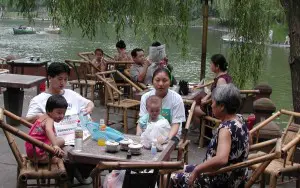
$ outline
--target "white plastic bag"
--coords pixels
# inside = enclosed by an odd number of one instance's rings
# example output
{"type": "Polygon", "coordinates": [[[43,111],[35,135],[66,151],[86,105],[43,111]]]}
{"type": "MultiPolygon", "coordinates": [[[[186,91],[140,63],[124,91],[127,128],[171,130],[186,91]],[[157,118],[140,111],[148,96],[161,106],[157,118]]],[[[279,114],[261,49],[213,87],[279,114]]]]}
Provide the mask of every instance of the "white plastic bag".
{"type": "Polygon", "coordinates": [[[103,185],[103,188],[122,188],[125,175],[126,171],[127,170],[113,170],[112,172],[106,175],[103,185]]]}
{"type": "Polygon", "coordinates": [[[141,138],[141,143],[145,146],[143,147],[150,148],[151,146],[151,142],[152,144],[153,139],[158,139],[159,137],[166,138],[168,135],[171,129],[171,127],[167,119],[162,119],[155,122],[148,123],[146,130],[142,133],[141,138]]]}

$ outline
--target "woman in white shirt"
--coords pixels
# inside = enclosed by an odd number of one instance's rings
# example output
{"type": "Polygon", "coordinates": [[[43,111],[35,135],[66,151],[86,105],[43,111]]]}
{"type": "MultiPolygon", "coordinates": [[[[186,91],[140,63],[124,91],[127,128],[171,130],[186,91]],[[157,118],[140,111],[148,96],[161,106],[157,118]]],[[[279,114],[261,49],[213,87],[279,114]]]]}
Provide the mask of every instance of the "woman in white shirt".
{"type": "MultiPolygon", "coordinates": [[[[141,117],[147,113],[146,106],[146,100],[149,96],[154,95],[159,96],[162,100],[162,106],[161,115],[165,117],[169,121],[171,128],[169,135],[166,139],[171,139],[178,143],[180,138],[181,132],[181,124],[186,121],[185,114],[184,104],[182,99],[180,95],[174,91],[169,89],[172,77],[170,71],[166,68],[159,68],[154,71],[152,81],[154,89],[144,94],[141,99],[140,110],[139,116],[141,117]]],[[[138,126],[136,131],[140,131],[139,126],[138,126]]]]}
{"type": "Polygon", "coordinates": [[[70,72],[70,68],[64,63],[53,62],[49,65],[47,73],[49,81],[49,87],[47,91],[39,94],[33,98],[30,102],[28,112],[26,116],[27,120],[33,122],[41,115],[45,112],[45,107],[47,100],[51,95],[55,94],[59,94],[64,96],[68,103],[68,107],[66,113],[68,115],[79,114],[81,110],[88,114],[92,113],[94,106],[93,102],[83,97],[79,94],[69,89],[65,89],[68,79],[70,72]]]}

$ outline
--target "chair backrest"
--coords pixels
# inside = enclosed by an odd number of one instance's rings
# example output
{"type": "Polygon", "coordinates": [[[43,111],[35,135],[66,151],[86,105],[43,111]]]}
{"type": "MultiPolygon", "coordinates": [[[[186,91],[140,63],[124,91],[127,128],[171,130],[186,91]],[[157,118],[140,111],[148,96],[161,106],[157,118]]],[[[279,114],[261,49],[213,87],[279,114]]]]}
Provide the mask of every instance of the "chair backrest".
{"type": "Polygon", "coordinates": [[[105,83],[106,87],[111,89],[113,92],[110,93],[116,92],[119,96],[123,95],[123,93],[119,90],[118,89],[114,78],[116,77],[113,75],[117,74],[120,77],[132,87],[139,91],[144,91],[141,88],[134,83],[128,78],[120,72],[116,70],[113,70],[111,71],[100,72],[95,75],[99,78],[99,79],[105,83]],[[108,76],[110,77],[107,77],[108,76]]]}
{"type": "MultiPolygon", "coordinates": [[[[91,51],[92,52],[79,52],[78,55],[80,57],[87,61],[92,61],[94,59],[95,55],[95,53],[91,51]]],[[[103,54],[104,56],[105,57],[109,59],[113,60],[115,59],[111,56],[105,53],[103,54]]]]}
{"type": "MultiPolygon", "coordinates": [[[[50,146],[34,138],[33,138],[26,133],[4,122],[4,116],[8,114],[12,114],[12,113],[7,111],[2,108],[0,108],[0,127],[2,128],[10,147],[17,162],[20,169],[21,168],[23,167],[27,164],[25,164],[19,149],[12,135],[14,135],[30,143],[35,147],[38,147],[43,149],[50,154],[50,156],[56,155],[55,154],[54,148],[50,146]]],[[[14,116],[10,116],[11,118],[15,118],[15,120],[26,122],[25,121],[27,121],[15,115],[14,116]]],[[[51,169],[51,166],[48,167],[51,169]]],[[[29,125],[30,123],[27,122],[29,125]]]]}
{"type": "Polygon", "coordinates": [[[76,60],[65,60],[65,63],[69,65],[69,66],[75,70],[75,73],[79,82],[82,79],[87,80],[90,78],[87,76],[92,75],[92,68],[91,63],[88,62],[90,61],[76,60]]]}
{"type": "Polygon", "coordinates": [[[189,111],[189,114],[186,122],[185,125],[184,129],[182,130],[182,134],[181,136],[183,140],[183,142],[185,142],[187,138],[187,134],[191,123],[192,121],[192,119],[196,105],[196,101],[193,101],[193,102],[189,111]]]}
{"type": "Polygon", "coordinates": [[[173,171],[180,170],[178,169],[183,169],[183,162],[176,161],[178,162],[100,162],[94,169],[91,173],[91,177],[93,177],[93,179],[104,170],[126,170],[125,178],[124,179],[123,184],[123,188],[141,188],[139,187],[148,188],[154,188],[156,183],[158,179],[158,173],[160,170],[167,171],[170,173],[173,171]]]}
{"type": "MultiPolygon", "coordinates": [[[[130,73],[130,69],[125,69],[124,71],[124,75],[131,79],[132,80],[131,74],[130,73]]],[[[146,85],[143,83],[139,82],[135,83],[142,89],[144,89],[142,90],[148,89],[146,85]]]]}
{"type": "Polygon", "coordinates": [[[259,137],[259,130],[266,125],[277,118],[282,115],[286,115],[290,117],[288,122],[281,136],[282,144],[281,143],[282,152],[285,153],[284,158],[285,161],[289,161],[293,163],[293,158],[296,148],[296,147],[300,140],[300,129],[296,129],[291,126],[294,121],[294,117],[300,118],[300,113],[295,112],[282,109],[281,110],[275,113],[271,116],[257,125],[250,131],[250,135],[252,136],[256,136],[256,143],[258,143],[259,137]]]}

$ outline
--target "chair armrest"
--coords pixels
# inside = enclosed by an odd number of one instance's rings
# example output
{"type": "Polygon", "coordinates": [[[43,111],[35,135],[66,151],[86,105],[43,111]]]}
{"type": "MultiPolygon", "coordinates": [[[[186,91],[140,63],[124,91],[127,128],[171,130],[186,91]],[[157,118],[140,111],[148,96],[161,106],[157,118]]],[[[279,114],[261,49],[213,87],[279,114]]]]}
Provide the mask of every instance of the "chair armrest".
{"type": "Polygon", "coordinates": [[[275,159],[279,159],[281,156],[280,147],[281,149],[281,139],[279,138],[276,143],[276,148],[274,152],[267,154],[263,156],[260,156],[255,158],[249,159],[246,161],[238,163],[228,166],[222,168],[214,172],[209,172],[204,174],[209,175],[211,175],[210,176],[219,174],[231,171],[235,169],[242,168],[250,166],[254,164],[263,163],[261,162],[271,161],[275,159]]]}
{"type": "Polygon", "coordinates": [[[287,152],[288,150],[293,147],[298,143],[299,143],[300,139],[300,135],[298,134],[296,137],[287,144],[281,149],[282,154],[288,153],[287,152]]]}
{"type": "Polygon", "coordinates": [[[266,141],[251,145],[250,146],[249,151],[255,151],[259,149],[263,149],[262,148],[270,146],[272,144],[276,145],[274,144],[276,143],[278,139],[276,138],[274,139],[273,139],[266,141]]]}
{"type": "Polygon", "coordinates": [[[265,126],[269,123],[276,118],[281,115],[281,112],[279,111],[277,112],[268,118],[261,122],[256,126],[251,129],[250,132],[251,137],[255,132],[260,131],[258,130],[265,126]]]}

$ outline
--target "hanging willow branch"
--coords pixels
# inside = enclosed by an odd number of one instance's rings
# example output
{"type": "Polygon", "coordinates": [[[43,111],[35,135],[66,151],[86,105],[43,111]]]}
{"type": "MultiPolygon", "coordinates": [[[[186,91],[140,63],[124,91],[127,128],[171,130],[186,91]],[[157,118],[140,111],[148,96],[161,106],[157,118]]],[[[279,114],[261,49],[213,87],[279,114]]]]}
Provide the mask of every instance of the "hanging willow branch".
{"type": "Polygon", "coordinates": [[[271,42],[269,39],[270,22],[272,17],[270,9],[272,6],[272,1],[264,0],[229,0],[229,11],[227,15],[229,16],[230,30],[233,34],[234,38],[244,41],[240,43],[232,43],[231,48],[229,52],[229,70],[233,77],[234,82],[241,88],[250,83],[257,84],[258,79],[263,62],[266,48],[265,44],[271,42]]]}
{"type": "MultiPolygon", "coordinates": [[[[127,27],[132,28],[135,34],[147,36],[153,40],[172,40],[182,47],[183,54],[186,54],[188,35],[188,28],[192,13],[201,8],[202,1],[196,0],[115,0],[43,0],[49,12],[54,24],[59,24],[69,31],[73,28],[78,28],[82,30],[82,35],[91,38],[95,37],[99,31],[107,32],[105,26],[108,23],[113,25],[118,39],[127,27]]],[[[229,53],[229,69],[235,83],[242,89],[249,82],[257,83],[259,74],[265,52],[265,42],[267,44],[270,21],[274,16],[273,6],[278,4],[277,0],[214,0],[213,2],[219,10],[220,16],[228,21],[230,30],[236,38],[243,37],[244,43],[233,43],[229,53]]],[[[37,5],[41,0],[10,0],[22,13],[31,19],[34,15],[37,5]]]]}

